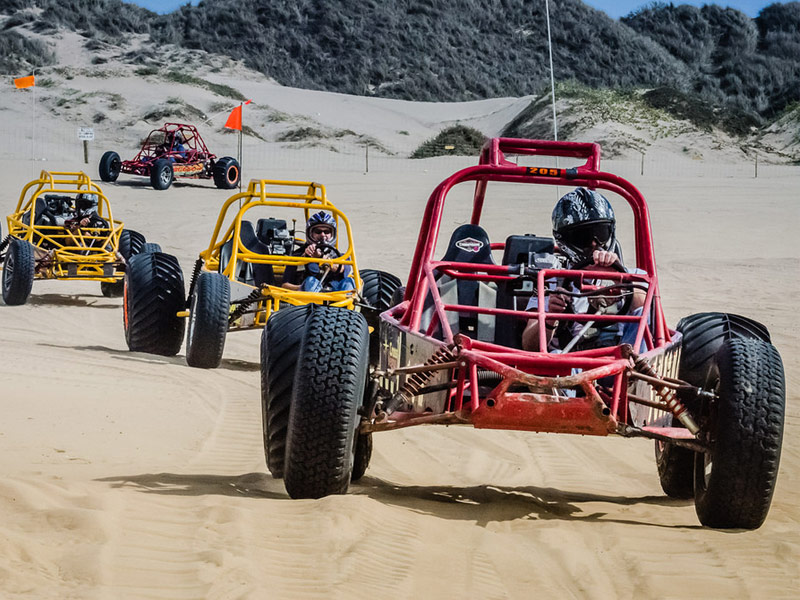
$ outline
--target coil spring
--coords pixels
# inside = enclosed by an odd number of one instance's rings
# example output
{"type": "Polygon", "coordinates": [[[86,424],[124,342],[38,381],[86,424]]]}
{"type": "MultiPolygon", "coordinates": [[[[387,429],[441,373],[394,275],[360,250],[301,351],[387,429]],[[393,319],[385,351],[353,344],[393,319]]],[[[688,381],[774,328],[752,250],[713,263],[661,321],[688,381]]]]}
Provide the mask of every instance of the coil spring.
{"type": "Polygon", "coordinates": [[[250,306],[255,302],[261,298],[261,288],[253,290],[250,295],[243,300],[231,313],[229,317],[229,323],[233,323],[237,319],[246,313],[250,306]]]}
{"type": "Polygon", "coordinates": [[[11,235],[7,235],[5,239],[4,238],[0,244],[0,253],[3,252],[10,242],[11,240],[11,235]]]}
{"type": "MultiPolygon", "coordinates": [[[[686,406],[678,399],[675,391],[665,386],[659,386],[653,385],[654,388],[661,401],[665,403],[670,412],[694,435],[700,430],[692,418],[686,406]]],[[[658,373],[644,358],[637,356],[634,360],[634,366],[636,370],[643,374],[654,378],[661,379],[661,377],[658,373]]]]}
{"type": "MultiPolygon", "coordinates": [[[[419,391],[434,375],[437,371],[421,371],[409,375],[401,388],[397,393],[405,402],[409,402],[412,397],[416,395],[419,391]]],[[[429,365],[434,365],[454,360],[455,357],[450,349],[445,347],[434,353],[424,364],[429,365]]]]}
{"type": "Polygon", "coordinates": [[[191,298],[194,292],[195,287],[198,276],[202,267],[203,262],[201,258],[198,258],[195,263],[192,276],[190,283],[188,294],[186,302],[186,307],[189,308],[191,304],[191,298]]]}

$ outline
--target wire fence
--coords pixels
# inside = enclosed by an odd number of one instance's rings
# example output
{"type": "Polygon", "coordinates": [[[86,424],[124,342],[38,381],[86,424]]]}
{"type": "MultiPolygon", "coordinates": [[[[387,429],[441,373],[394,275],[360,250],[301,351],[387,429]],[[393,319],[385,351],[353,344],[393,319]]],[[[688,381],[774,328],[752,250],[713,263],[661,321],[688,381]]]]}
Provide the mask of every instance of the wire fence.
{"type": "MultiPolygon", "coordinates": [[[[441,155],[434,158],[408,159],[419,144],[404,140],[384,144],[351,136],[307,139],[288,142],[273,142],[245,136],[243,141],[242,164],[244,177],[259,176],[267,169],[270,173],[286,170],[333,170],[356,173],[405,172],[423,172],[431,170],[451,171],[477,163],[477,156],[455,156],[452,146],[444,146],[434,151],[441,155]]],[[[85,164],[84,170],[95,176],[101,154],[110,149],[116,150],[124,160],[135,156],[143,132],[99,127],[94,129],[96,138],[88,143],[88,161],[84,163],[84,144],[77,136],[78,127],[61,124],[48,125],[33,133],[29,123],[0,122],[0,134],[4,143],[0,147],[0,160],[16,159],[30,160],[35,171],[44,168],[61,170],[61,164],[85,164]]],[[[693,158],[674,153],[654,151],[619,159],[603,159],[600,168],[626,178],[645,177],[711,177],[756,178],[792,177],[800,175],[800,164],[776,164],[767,156],[758,157],[749,162],[739,158],[726,161],[719,152],[711,154],[709,158],[693,158]]],[[[237,136],[211,132],[204,136],[210,149],[219,155],[237,156],[237,136]]],[[[569,167],[583,162],[573,159],[557,159],[546,157],[524,157],[524,163],[517,157],[509,156],[509,160],[528,165],[569,167]]]]}

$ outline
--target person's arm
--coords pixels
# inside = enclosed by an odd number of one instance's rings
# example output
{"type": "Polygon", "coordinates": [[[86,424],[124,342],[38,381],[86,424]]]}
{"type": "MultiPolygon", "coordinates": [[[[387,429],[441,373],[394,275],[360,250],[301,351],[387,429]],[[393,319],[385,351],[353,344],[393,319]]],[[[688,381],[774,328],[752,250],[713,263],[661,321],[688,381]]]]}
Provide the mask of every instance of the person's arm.
{"type": "MultiPolygon", "coordinates": [[[[539,347],[539,325],[538,318],[532,318],[528,322],[523,332],[522,339],[522,345],[524,350],[529,351],[541,351],[539,347]]],[[[548,301],[547,312],[554,313],[561,313],[565,312],[568,302],[567,297],[562,294],[551,294],[548,301]]],[[[549,345],[559,325],[559,321],[551,321],[545,322],[545,341],[549,345]]]]}
{"type": "MultiPolygon", "coordinates": [[[[529,351],[539,351],[539,326],[538,319],[530,319],[525,328],[522,335],[522,345],[524,350],[529,351]]],[[[554,322],[546,322],[545,329],[546,327],[545,337],[546,343],[549,345],[559,324],[558,320],[554,322]]]]}
{"type": "MultiPolygon", "coordinates": [[[[593,254],[594,262],[595,265],[603,267],[610,267],[617,262],[622,263],[616,253],[603,250],[595,250],[593,254]]],[[[636,288],[634,291],[632,302],[629,310],[630,312],[643,307],[646,297],[646,291],[636,288]]]]}

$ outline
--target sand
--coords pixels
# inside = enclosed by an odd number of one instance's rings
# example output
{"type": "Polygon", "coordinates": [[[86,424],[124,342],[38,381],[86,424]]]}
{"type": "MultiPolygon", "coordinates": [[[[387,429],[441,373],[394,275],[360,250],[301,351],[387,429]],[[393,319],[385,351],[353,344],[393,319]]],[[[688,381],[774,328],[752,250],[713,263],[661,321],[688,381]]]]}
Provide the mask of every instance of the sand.
{"type": "MultiPolygon", "coordinates": [[[[345,495],[295,502],[267,472],[262,447],[259,390],[258,331],[229,335],[221,367],[210,371],[188,368],[183,354],[170,358],[128,352],[123,335],[121,300],[104,298],[95,282],[37,282],[26,306],[0,308],[0,597],[77,599],[312,598],[796,598],[800,593],[800,443],[800,336],[794,316],[800,291],[800,174],[787,169],[778,176],[753,178],[743,167],[738,177],[630,176],[649,201],[664,305],[671,325],[689,313],[714,310],[742,313],[766,323],[785,362],[788,392],[783,454],[774,502],[765,524],[757,531],[717,531],[700,527],[691,502],[669,500],[660,489],[650,441],[434,427],[375,434],[375,452],[367,475],[345,495]]],[[[306,154],[276,146],[247,165],[245,176],[322,181],[330,198],[351,217],[360,266],[386,269],[406,277],[425,201],[434,186],[460,164],[455,158],[379,165],[367,173],[333,154],[306,154]],[[277,166],[269,157],[291,154],[293,158],[277,166]]],[[[210,237],[219,205],[229,195],[207,182],[176,183],[168,192],[155,192],[145,181],[123,176],[118,184],[103,185],[118,218],[179,258],[186,273],[210,237]]],[[[342,98],[334,108],[322,93],[286,90],[282,110],[320,106],[337,113],[329,127],[354,127],[389,144],[405,134],[385,135],[374,123],[403,120],[392,102],[342,98]]],[[[510,187],[501,189],[487,219],[490,236],[496,240],[511,232],[548,231],[547,214],[557,194],[551,189],[536,194],[510,187]]],[[[53,143],[42,146],[47,162],[13,158],[16,147],[0,138],[0,175],[4,184],[2,215],[9,214],[32,169],[85,170],[96,178],[97,148],[90,165],[53,143]]],[[[508,99],[482,112],[471,103],[429,113],[420,105],[412,130],[417,140],[433,135],[443,121],[469,112],[492,128],[490,115],[519,100],[508,99]]],[[[119,143],[128,154],[148,127],[132,118],[119,143]]],[[[467,217],[467,191],[442,225],[446,234],[467,217]]],[[[75,123],[50,114],[43,126],[71,128],[75,123]]],[[[12,99],[5,95],[4,125],[12,129],[12,99]]],[[[230,149],[231,139],[214,132],[209,137],[230,149]]]]}

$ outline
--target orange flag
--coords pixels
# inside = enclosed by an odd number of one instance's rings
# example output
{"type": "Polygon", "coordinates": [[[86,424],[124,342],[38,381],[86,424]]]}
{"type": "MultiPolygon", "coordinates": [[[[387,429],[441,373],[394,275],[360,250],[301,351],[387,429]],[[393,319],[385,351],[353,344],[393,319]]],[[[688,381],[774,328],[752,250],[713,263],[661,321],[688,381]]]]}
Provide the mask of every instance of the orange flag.
{"type": "MultiPolygon", "coordinates": [[[[224,126],[227,128],[233,129],[241,131],[242,129],[242,105],[241,105],[234,108],[231,112],[224,126]]],[[[243,104],[246,105],[252,102],[252,100],[248,100],[243,104]]]]}
{"type": "Polygon", "coordinates": [[[14,79],[14,83],[15,87],[19,89],[31,87],[35,85],[35,79],[33,75],[27,76],[14,79]]]}

